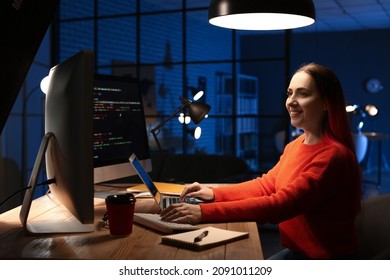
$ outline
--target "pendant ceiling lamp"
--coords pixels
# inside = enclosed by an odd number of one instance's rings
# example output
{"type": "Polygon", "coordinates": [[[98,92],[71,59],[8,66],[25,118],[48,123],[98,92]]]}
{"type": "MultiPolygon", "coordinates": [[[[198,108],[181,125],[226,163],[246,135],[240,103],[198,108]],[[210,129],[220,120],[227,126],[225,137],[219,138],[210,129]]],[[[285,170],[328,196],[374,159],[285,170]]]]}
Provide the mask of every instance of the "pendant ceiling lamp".
{"type": "Polygon", "coordinates": [[[312,0],[211,0],[208,17],[210,23],[216,26],[233,29],[244,30],[278,30],[298,28],[310,25],[315,22],[315,8],[312,0]]]}

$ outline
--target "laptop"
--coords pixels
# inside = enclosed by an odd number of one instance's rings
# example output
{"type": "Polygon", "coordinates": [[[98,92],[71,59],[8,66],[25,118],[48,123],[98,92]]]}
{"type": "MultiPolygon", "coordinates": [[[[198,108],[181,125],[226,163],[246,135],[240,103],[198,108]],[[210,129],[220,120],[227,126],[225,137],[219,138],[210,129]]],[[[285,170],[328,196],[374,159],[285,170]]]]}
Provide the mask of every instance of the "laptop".
{"type": "MultiPolygon", "coordinates": [[[[135,154],[132,154],[129,159],[130,162],[136,171],[140,178],[146,186],[152,196],[156,202],[159,206],[161,210],[163,210],[169,206],[170,204],[179,203],[181,198],[177,197],[164,197],[152,180],[137,158],[135,154]]],[[[197,204],[203,202],[203,201],[195,198],[187,197],[186,197],[184,202],[192,204],[197,204]]]]}

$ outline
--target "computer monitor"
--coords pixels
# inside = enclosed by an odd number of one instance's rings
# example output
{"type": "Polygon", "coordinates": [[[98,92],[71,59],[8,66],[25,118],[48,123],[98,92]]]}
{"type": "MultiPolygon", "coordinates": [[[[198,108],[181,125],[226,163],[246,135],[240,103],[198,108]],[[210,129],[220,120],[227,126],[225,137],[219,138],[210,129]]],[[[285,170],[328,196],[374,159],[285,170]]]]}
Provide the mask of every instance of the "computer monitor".
{"type": "Polygon", "coordinates": [[[1,134],[16,100],[23,83],[43,39],[52,20],[56,12],[60,1],[58,0],[42,0],[26,1],[0,0],[0,17],[2,20],[0,27],[0,36],[1,44],[0,82],[2,89],[0,95],[0,134],[1,134]]]}
{"type": "Polygon", "coordinates": [[[97,183],[105,182],[126,177],[137,175],[128,160],[129,156],[134,153],[138,158],[145,169],[149,172],[152,170],[148,141],[145,118],[142,101],[142,97],[137,80],[132,78],[107,75],[95,75],[94,90],[94,115],[93,119],[94,145],[94,182],[97,183]]]}
{"type": "Polygon", "coordinates": [[[29,184],[32,188],[27,191],[24,199],[20,216],[22,223],[30,233],[47,233],[82,232],[93,231],[94,213],[93,205],[94,191],[94,183],[117,179],[137,174],[128,160],[129,156],[134,153],[139,157],[145,169],[151,171],[151,165],[145,119],[140,91],[136,80],[124,77],[118,77],[106,75],[95,75],[94,52],[85,50],[78,53],[72,57],[52,68],[49,73],[50,81],[46,98],[45,115],[45,134],[35,162],[29,184]],[[50,190],[55,199],[68,209],[75,218],[61,223],[52,223],[48,222],[40,223],[27,221],[36,184],[37,177],[44,157],[46,158],[46,171],[48,179],[55,179],[56,182],[49,185],[50,190]]]}
{"type": "Polygon", "coordinates": [[[93,98],[94,75],[95,69],[93,51],[81,51],[65,61],[52,68],[49,75],[50,79],[48,91],[46,96],[45,119],[45,135],[38,153],[29,184],[32,188],[26,192],[20,215],[21,222],[30,233],[38,233],[88,232],[94,230],[94,208],[93,155],[93,98]],[[74,216],[65,222],[55,223],[48,221],[41,223],[27,220],[40,167],[46,155],[46,171],[48,180],[53,178],[57,181],[49,185],[52,196],[74,216]]]}

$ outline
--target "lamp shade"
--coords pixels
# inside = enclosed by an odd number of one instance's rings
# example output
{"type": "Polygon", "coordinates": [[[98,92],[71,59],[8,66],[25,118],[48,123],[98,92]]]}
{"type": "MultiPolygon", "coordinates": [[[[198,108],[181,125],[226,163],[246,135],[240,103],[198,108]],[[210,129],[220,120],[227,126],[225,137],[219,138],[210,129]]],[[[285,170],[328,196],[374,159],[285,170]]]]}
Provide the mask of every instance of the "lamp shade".
{"type": "Polygon", "coordinates": [[[199,102],[192,102],[187,105],[188,106],[189,114],[193,122],[196,124],[200,123],[207,115],[211,107],[207,104],[199,102]]]}
{"type": "Polygon", "coordinates": [[[209,22],[214,25],[226,28],[244,30],[279,30],[297,28],[312,25],[315,21],[315,8],[312,0],[230,0],[212,0],[209,7],[209,22]]]}

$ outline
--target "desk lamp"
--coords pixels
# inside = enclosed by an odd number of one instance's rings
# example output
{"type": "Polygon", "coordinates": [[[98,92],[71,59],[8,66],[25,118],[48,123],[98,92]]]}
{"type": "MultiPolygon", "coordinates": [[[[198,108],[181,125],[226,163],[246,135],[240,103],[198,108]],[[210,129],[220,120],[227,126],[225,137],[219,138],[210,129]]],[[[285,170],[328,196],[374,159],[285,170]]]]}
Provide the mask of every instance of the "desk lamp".
{"type": "MultiPolygon", "coordinates": [[[[199,124],[205,117],[206,119],[208,115],[207,115],[211,107],[208,104],[200,102],[194,102],[184,97],[180,97],[181,104],[167,119],[163,121],[151,130],[154,138],[160,151],[163,151],[157,137],[159,133],[161,128],[170,120],[175,117],[178,113],[182,112],[186,109],[188,109],[188,116],[184,112],[179,118],[180,122],[188,124],[191,119],[195,124],[199,124]]],[[[199,98],[193,98],[196,100],[199,98]]]]}
{"type": "MultiPolygon", "coordinates": [[[[179,113],[181,112],[179,118],[179,122],[188,124],[192,120],[195,124],[199,124],[203,119],[208,117],[208,113],[211,107],[207,104],[202,102],[195,102],[188,99],[184,97],[180,97],[181,104],[168,118],[164,120],[155,127],[150,131],[154,138],[160,152],[162,159],[162,163],[160,168],[159,177],[162,169],[163,164],[165,160],[165,154],[164,154],[160,143],[157,136],[159,134],[160,130],[167,122],[173,118],[179,113]]],[[[199,91],[194,97],[194,100],[198,100],[202,97],[204,93],[203,91],[199,91]]],[[[199,129],[195,129],[194,135],[197,140],[200,136],[199,129]]]]}

